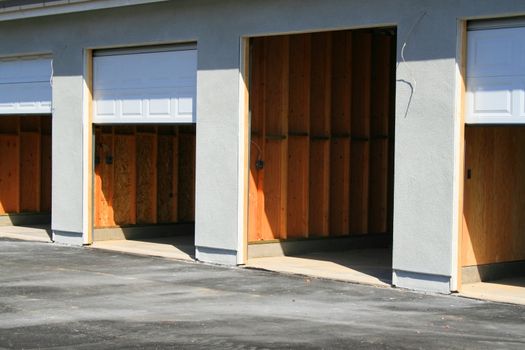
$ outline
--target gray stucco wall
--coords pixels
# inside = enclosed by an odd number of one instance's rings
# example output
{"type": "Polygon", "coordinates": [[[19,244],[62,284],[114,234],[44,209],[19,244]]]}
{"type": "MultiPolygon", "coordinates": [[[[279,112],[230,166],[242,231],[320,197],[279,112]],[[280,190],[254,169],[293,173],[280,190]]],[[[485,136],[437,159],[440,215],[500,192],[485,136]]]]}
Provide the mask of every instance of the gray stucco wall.
{"type": "Polygon", "coordinates": [[[407,43],[405,51],[406,63],[400,63],[397,74],[395,166],[394,244],[393,268],[397,271],[393,282],[401,286],[445,291],[450,290],[450,277],[455,275],[457,244],[453,187],[457,170],[455,159],[456,132],[456,71],[457,21],[461,19],[525,14],[525,2],[518,0],[426,0],[345,0],[187,1],[183,0],[153,4],[13,21],[0,23],[0,56],[47,52],[54,55],[53,117],[53,226],[58,238],[79,243],[84,212],[82,182],[84,173],[82,96],[83,49],[198,41],[196,231],[196,245],[203,260],[234,264],[243,227],[239,227],[239,191],[243,190],[240,179],[239,158],[241,154],[239,89],[240,45],[242,36],[393,25],[398,27],[398,56],[405,39],[407,43]],[[406,81],[416,88],[413,92],[406,81]]]}

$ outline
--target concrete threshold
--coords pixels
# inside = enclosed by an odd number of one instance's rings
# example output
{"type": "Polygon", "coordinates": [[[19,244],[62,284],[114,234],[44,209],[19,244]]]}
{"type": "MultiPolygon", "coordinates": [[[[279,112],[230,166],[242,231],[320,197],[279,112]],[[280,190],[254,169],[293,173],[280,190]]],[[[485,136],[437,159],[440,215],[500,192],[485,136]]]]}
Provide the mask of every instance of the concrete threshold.
{"type": "Polygon", "coordinates": [[[392,274],[391,263],[391,254],[389,250],[385,249],[365,249],[361,250],[351,250],[335,252],[322,252],[306,254],[294,256],[286,256],[255,258],[249,259],[245,267],[259,269],[283,273],[293,274],[348,282],[386,287],[391,286],[391,278],[392,274]]]}
{"type": "Polygon", "coordinates": [[[193,261],[195,250],[192,236],[178,236],[174,237],[153,238],[136,240],[110,240],[95,242],[91,245],[92,248],[119,252],[128,253],[139,255],[160,257],[179,260],[193,261]]]}
{"type": "Polygon", "coordinates": [[[480,282],[465,284],[462,287],[459,295],[464,297],[482,300],[486,300],[500,302],[515,304],[525,305],[525,277],[520,277],[516,278],[510,278],[486,282],[480,282]]]}
{"type": "Polygon", "coordinates": [[[34,226],[0,226],[0,237],[29,241],[34,241],[52,243],[51,234],[51,229],[49,225],[36,225],[34,226]]]}

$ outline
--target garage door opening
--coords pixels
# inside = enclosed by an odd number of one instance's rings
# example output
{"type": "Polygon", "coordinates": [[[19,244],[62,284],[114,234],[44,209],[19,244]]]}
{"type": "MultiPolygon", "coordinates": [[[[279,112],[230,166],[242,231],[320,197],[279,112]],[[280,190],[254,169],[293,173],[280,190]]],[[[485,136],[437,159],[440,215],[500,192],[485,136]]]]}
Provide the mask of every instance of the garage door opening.
{"type": "Polygon", "coordinates": [[[195,188],[195,124],[174,126],[168,125],[157,126],[143,125],[96,126],[95,129],[94,232],[93,238],[95,242],[122,240],[134,240],[155,243],[174,244],[185,254],[194,256],[195,188]]]}
{"type": "Polygon", "coordinates": [[[94,171],[93,192],[93,239],[95,247],[182,259],[192,259],[195,253],[194,241],[195,221],[195,153],[196,131],[195,105],[197,56],[194,44],[184,45],[173,45],[97,51],[93,52],[93,167],[94,171]]]}
{"type": "Polygon", "coordinates": [[[50,226],[51,220],[51,116],[0,116],[0,225],[5,232],[41,236],[51,238],[50,226]],[[8,229],[4,226],[17,226],[8,229]]]}
{"type": "Polygon", "coordinates": [[[469,295],[503,301],[525,302],[525,214],[525,128],[522,115],[525,108],[524,90],[525,72],[525,27],[506,27],[512,23],[490,21],[486,23],[475,22],[470,25],[468,35],[467,86],[467,100],[465,136],[465,167],[461,261],[462,271],[462,292],[469,295]]]}
{"type": "Polygon", "coordinates": [[[0,58],[0,219],[1,233],[22,238],[35,238],[49,241],[51,237],[50,225],[51,221],[51,96],[52,61],[49,57],[32,57],[0,58]]]}
{"type": "MultiPolygon", "coordinates": [[[[463,283],[469,285],[466,289],[481,288],[480,281],[525,288],[525,214],[525,153],[525,126],[467,126],[465,134],[466,155],[465,160],[466,177],[464,187],[464,214],[462,270],[463,283]]],[[[501,288],[499,292],[503,294],[507,288],[501,288]]]]}
{"type": "Polygon", "coordinates": [[[392,211],[395,80],[395,28],[381,28],[252,38],[250,42],[250,92],[251,134],[249,192],[248,265],[257,267],[383,284],[391,284],[392,211]]]}

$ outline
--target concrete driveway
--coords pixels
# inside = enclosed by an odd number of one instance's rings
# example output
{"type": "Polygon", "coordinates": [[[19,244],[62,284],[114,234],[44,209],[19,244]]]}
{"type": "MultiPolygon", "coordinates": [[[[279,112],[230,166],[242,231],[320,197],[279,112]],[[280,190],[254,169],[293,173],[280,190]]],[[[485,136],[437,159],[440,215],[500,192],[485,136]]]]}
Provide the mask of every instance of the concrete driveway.
{"type": "Polygon", "coordinates": [[[228,268],[158,258],[144,257],[85,248],[64,247],[51,244],[0,239],[0,349],[7,349],[218,349],[392,349],[521,349],[525,348],[525,307],[472,300],[452,296],[426,295],[400,290],[307,278],[239,268],[228,268]]]}

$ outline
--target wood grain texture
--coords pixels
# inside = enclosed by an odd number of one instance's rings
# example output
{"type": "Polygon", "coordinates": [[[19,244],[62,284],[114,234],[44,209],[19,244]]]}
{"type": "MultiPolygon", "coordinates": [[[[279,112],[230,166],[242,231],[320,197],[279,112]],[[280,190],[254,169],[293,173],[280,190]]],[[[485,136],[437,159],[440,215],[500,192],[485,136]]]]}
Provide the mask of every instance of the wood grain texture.
{"type": "Polygon", "coordinates": [[[0,214],[11,213],[18,213],[20,210],[20,185],[19,181],[20,177],[19,171],[20,153],[19,135],[7,135],[1,134],[0,139],[0,214]]]}
{"type": "Polygon", "coordinates": [[[195,222],[195,134],[186,132],[179,132],[179,168],[178,181],[179,185],[178,189],[178,216],[180,222],[195,222]]]}
{"type": "Polygon", "coordinates": [[[309,221],[309,178],[310,142],[309,138],[304,136],[295,137],[291,136],[288,141],[288,164],[287,203],[287,237],[291,238],[304,237],[308,237],[309,221]]]}
{"type": "Polygon", "coordinates": [[[391,221],[391,192],[393,140],[389,134],[393,125],[393,63],[392,59],[393,39],[388,31],[358,30],[251,38],[250,87],[251,134],[249,188],[248,241],[317,237],[387,232],[391,221]],[[256,169],[256,160],[265,161],[262,169],[256,169]]]}
{"type": "Polygon", "coordinates": [[[370,166],[369,189],[369,197],[368,230],[371,233],[386,233],[388,230],[388,198],[389,188],[388,188],[390,172],[389,163],[389,139],[373,139],[370,144],[370,166]]]}
{"type": "Polygon", "coordinates": [[[263,145],[262,137],[258,136],[252,136],[251,141],[252,144],[250,148],[250,166],[249,183],[248,216],[248,242],[254,242],[262,240],[262,222],[264,218],[264,205],[260,202],[264,201],[263,181],[264,169],[257,169],[256,164],[258,160],[263,159],[262,147],[258,145],[263,145]]]}
{"type": "Polygon", "coordinates": [[[311,55],[310,118],[310,135],[312,136],[310,146],[309,185],[309,236],[314,237],[329,236],[330,222],[330,142],[329,138],[331,129],[332,52],[332,33],[312,33],[311,55]]]}
{"type": "Polygon", "coordinates": [[[286,239],[286,195],[287,191],[286,187],[287,183],[286,165],[287,161],[287,153],[285,144],[280,140],[266,140],[265,145],[264,185],[263,189],[264,195],[264,219],[261,224],[261,235],[263,240],[282,239],[286,239]]]}
{"type": "Polygon", "coordinates": [[[135,135],[114,134],[114,143],[113,166],[114,170],[113,191],[113,206],[114,220],[115,224],[120,226],[131,225],[136,223],[137,202],[136,197],[137,185],[136,142],[135,135]]]}
{"type": "Polygon", "coordinates": [[[308,134],[310,130],[310,102],[311,54],[311,34],[302,34],[300,35],[294,35],[290,37],[289,72],[289,95],[288,129],[290,133],[308,134]]]}
{"type": "MultiPolygon", "coordinates": [[[[331,116],[331,135],[349,135],[351,131],[352,93],[352,32],[343,31],[333,33],[332,40],[332,63],[331,116]]],[[[361,86],[356,86],[357,90],[361,89],[361,86]]],[[[358,100],[354,100],[355,103],[361,102],[358,100]]],[[[360,56],[360,53],[355,54],[360,56]]]]}
{"type": "Polygon", "coordinates": [[[389,210],[388,206],[389,198],[389,180],[391,172],[389,154],[389,141],[390,119],[391,107],[390,103],[391,97],[391,86],[392,64],[391,60],[392,54],[392,37],[388,35],[377,34],[373,36],[372,47],[373,56],[372,61],[371,113],[370,132],[372,139],[370,145],[369,221],[368,224],[368,230],[372,233],[384,233],[388,231],[388,221],[389,210]]]}
{"type": "Polygon", "coordinates": [[[332,59],[332,37],[330,33],[317,33],[312,34],[311,53],[311,61],[310,112],[310,122],[311,128],[309,133],[313,136],[328,136],[330,133],[331,97],[332,59]]]}
{"type": "Polygon", "coordinates": [[[27,132],[20,132],[20,212],[40,212],[40,194],[41,188],[40,184],[41,178],[41,137],[38,126],[35,131],[27,132]]]}
{"type": "Polygon", "coordinates": [[[95,227],[112,227],[116,225],[114,218],[113,207],[113,183],[114,171],[113,164],[106,161],[107,157],[113,157],[114,150],[113,133],[103,133],[100,128],[95,131],[96,153],[97,164],[95,166],[94,190],[95,194],[94,206],[95,216],[94,223],[95,227]]]}
{"type": "Polygon", "coordinates": [[[331,140],[330,149],[330,236],[341,236],[350,234],[350,178],[350,138],[337,138],[331,140]]]}
{"type": "Polygon", "coordinates": [[[519,126],[479,126],[465,128],[465,170],[466,177],[464,185],[464,221],[462,251],[462,265],[466,266],[513,261],[525,260],[525,201],[525,127],[519,126]]]}
{"type": "Polygon", "coordinates": [[[370,146],[369,142],[370,134],[371,85],[371,47],[372,37],[371,33],[359,31],[354,34],[353,39],[353,76],[352,83],[353,87],[352,102],[352,133],[353,139],[352,143],[351,160],[350,198],[351,224],[350,230],[352,234],[363,234],[368,233],[369,185],[369,156],[370,146]]]}
{"type": "Polygon", "coordinates": [[[136,138],[136,223],[141,224],[153,224],[157,222],[157,133],[137,133],[136,138]]]}
{"type": "Polygon", "coordinates": [[[175,136],[171,135],[158,135],[158,142],[157,175],[157,221],[160,223],[167,223],[177,221],[177,200],[177,186],[173,184],[177,181],[178,172],[176,163],[178,154],[174,154],[175,147],[179,145],[175,136]]]}
{"type": "Polygon", "coordinates": [[[43,212],[51,212],[51,199],[52,169],[52,164],[51,159],[52,155],[51,148],[52,146],[51,141],[51,135],[47,134],[42,134],[41,139],[41,177],[40,184],[41,182],[40,210],[43,212]]]}
{"type": "Polygon", "coordinates": [[[312,140],[310,147],[310,156],[309,201],[309,237],[322,237],[329,236],[330,230],[330,140],[312,140]]]}

